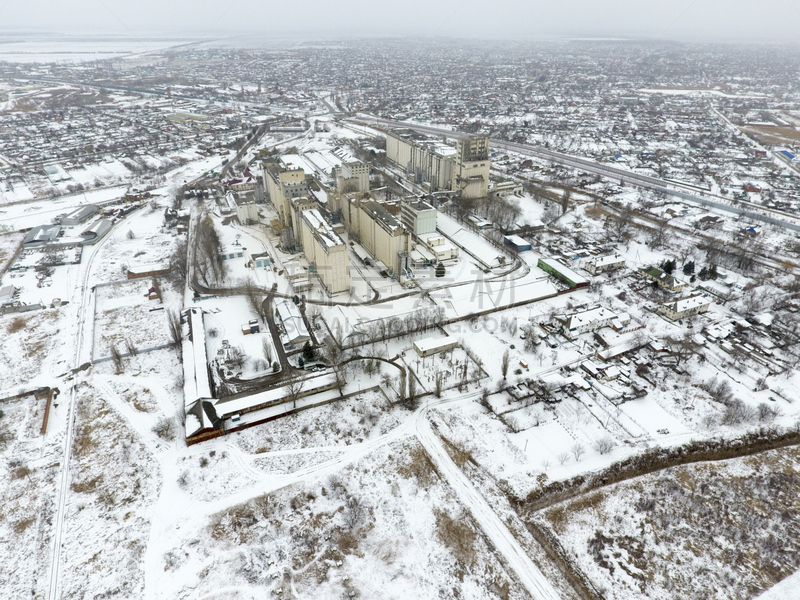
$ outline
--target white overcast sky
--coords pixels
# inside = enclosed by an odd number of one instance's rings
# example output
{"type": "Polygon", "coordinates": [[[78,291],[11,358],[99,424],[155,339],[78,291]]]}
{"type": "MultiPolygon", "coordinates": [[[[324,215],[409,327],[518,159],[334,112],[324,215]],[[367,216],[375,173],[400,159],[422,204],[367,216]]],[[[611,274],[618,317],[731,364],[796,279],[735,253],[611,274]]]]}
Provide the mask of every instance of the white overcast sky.
{"type": "Polygon", "coordinates": [[[44,30],[48,31],[146,35],[165,33],[217,36],[237,32],[258,32],[274,36],[332,37],[372,35],[397,35],[467,37],[515,37],[612,36],[724,41],[763,41],[800,42],[800,0],[397,0],[390,3],[377,0],[285,0],[278,2],[271,0],[0,0],[0,30],[44,30]]]}

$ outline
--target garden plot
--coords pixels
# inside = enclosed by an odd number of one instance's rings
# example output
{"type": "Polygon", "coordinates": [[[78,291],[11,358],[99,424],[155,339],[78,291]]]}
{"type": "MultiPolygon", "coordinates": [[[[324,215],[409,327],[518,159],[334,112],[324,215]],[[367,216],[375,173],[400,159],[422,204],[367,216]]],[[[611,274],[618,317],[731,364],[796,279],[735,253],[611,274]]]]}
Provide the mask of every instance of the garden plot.
{"type": "Polygon", "coordinates": [[[219,589],[219,580],[224,580],[228,597],[250,597],[270,593],[288,597],[315,598],[353,597],[376,598],[523,598],[518,585],[507,573],[467,512],[440,478],[424,450],[415,442],[397,442],[324,479],[311,478],[223,510],[206,519],[198,519],[180,530],[180,540],[163,540],[163,549],[155,566],[159,580],[153,588],[155,598],[175,598],[187,593],[201,597],[219,589]]]}
{"type": "Polygon", "coordinates": [[[499,418],[477,403],[463,405],[457,410],[438,409],[431,414],[440,434],[472,455],[477,464],[497,479],[505,479],[517,495],[523,497],[542,480],[561,480],[580,473],[604,467],[633,451],[614,437],[591,415],[588,409],[573,399],[568,399],[557,405],[535,405],[526,409],[526,419],[516,413],[499,418]],[[607,445],[598,444],[600,440],[607,441],[607,445]]]}
{"type": "MultiPolygon", "coordinates": [[[[95,322],[94,328],[93,359],[111,356],[110,349],[113,345],[122,353],[129,352],[131,347],[139,351],[165,346],[171,344],[166,307],[158,300],[149,300],[147,295],[152,283],[149,277],[110,285],[97,286],[96,291],[95,322]]],[[[165,286],[161,293],[172,294],[165,286]]]]}
{"type": "Polygon", "coordinates": [[[751,598],[800,568],[800,469],[800,451],[792,448],[726,461],[677,467],[608,487],[571,501],[553,506],[536,517],[537,522],[550,528],[583,571],[609,599],[647,598],[664,599],[751,598]]]}
{"type": "MultiPolygon", "coordinates": [[[[140,265],[171,262],[169,258],[175,246],[183,237],[173,231],[162,229],[163,221],[163,212],[150,205],[137,210],[114,227],[107,237],[108,242],[101,247],[94,273],[96,281],[111,282],[125,278],[128,268],[140,265]]],[[[162,280],[168,279],[165,275],[162,280]]]]}
{"type": "MultiPolygon", "coordinates": [[[[0,390],[9,391],[16,386],[35,387],[38,377],[50,375],[45,366],[48,362],[63,360],[65,345],[57,343],[59,330],[66,327],[63,309],[49,309],[20,314],[10,314],[0,317],[0,386],[0,390]]],[[[66,366],[62,366],[60,372],[66,371],[66,366]]],[[[52,385],[49,377],[46,384],[52,385]]]]}
{"type": "MultiPolygon", "coordinates": [[[[273,466],[275,457],[294,451],[303,452],[307,449],[312,456],[316,456],[318,447],[328,450],[344,450],[349,446],[363,442],[375,436],[384,435],[396,427],[412,413],[398,404],[389,404],[383,395],[376,391],[367,391],[352,397],[310,410],[290,415],[284,418],[235,433],[231,437],[236,446],[245,452],[257,455],[256,465],[266,470],[273,466]]],[[[286,467],[279,465],[280,470],[286,467]]]]}
{"type": "Polygon", "coordinates": [[[424,391],[439,395],[444,390],[461,386],[460,390],[468,390],[468,384],[478,385],[481,380],[485,378],[486,374],[482,367],[482,362],[477,355],[468,350],[458,347],[453,349],[422,358],[413,350],[405,353],[403,363],[409,368],[424,391]]]}
{"type": "MultiPolygon", "coordinates": [[[[0,471],[3,481],[0,491],[0,538],[6,542],[0,544],[0,595],[4,598],[45,597],[52,539],[51,524],[55,511],[55,491],[58,462],[63,441],[62,436],[48,437],[43,442],[40,433],[46,400],[30,396],[17,400],[0,403],[0,471]]],[[[3,367],[3,374],[10,372],[3,367]]]]}
{"type": "Polygon", "coordinates": [[[63,562],[63,593],[66,598],[114,596],[133,598],[142,597],[144,581],[141,559],[147,545],[151,514],[147,508],[156,498],[159,469],[146,442],[129,427],[96,389],[86,388],[77,398],[76,430],[73,438],[70,496],[65,523],[64,547],[61,555],[63,562]]]}

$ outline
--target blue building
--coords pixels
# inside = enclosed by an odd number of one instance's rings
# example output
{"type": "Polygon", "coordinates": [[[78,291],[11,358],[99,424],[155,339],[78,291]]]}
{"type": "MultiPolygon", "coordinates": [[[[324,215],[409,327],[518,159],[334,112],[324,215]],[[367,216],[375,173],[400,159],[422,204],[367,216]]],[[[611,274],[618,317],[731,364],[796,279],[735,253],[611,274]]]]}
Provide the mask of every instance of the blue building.
{"type": "Polygon", "coordinates": [[[517,235],[509,235],[504,237],[504,243],[512,248],[517,252],[528,251],[532,249],[531,243],[517,235]]]}

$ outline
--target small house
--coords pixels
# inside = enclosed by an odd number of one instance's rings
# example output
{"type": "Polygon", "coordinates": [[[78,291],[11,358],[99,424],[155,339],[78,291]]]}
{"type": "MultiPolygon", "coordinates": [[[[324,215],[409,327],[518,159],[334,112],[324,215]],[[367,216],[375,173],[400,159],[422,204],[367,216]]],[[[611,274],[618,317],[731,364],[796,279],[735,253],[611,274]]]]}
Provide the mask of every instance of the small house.
{"type": "Polygon", "coordinates": [[[683,290],[685,284],[681,281],[658,268],[654,267],[641,269],[641,272],[644,276],[656,282],[657,285],[663,289],[673,292],[679,292],[683,290]]]}

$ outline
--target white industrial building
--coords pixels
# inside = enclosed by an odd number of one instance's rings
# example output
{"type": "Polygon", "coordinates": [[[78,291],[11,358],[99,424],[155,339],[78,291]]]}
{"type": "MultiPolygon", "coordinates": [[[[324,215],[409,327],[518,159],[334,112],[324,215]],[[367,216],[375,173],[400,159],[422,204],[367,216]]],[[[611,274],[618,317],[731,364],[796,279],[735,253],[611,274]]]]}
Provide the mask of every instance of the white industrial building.
{"type": "Polygon", "coordinates": [[[400,211],[401,221],[408,232],[416,236],[433,233],[436,231],[437,223],[437,215],[438,211],[431,205],[421,200],[404,200],[401,204],[400,211]]]}
{"type": "Polygon", "coordinates": [[[463,198],[483,198],[488,195],[490,170],[489,147],[489,137],[485,135],[471,136],[461,135],[457,140],[455,149],[442,142],[432,140],[410,129],[394,129],[387,134],[387,158],[430,192],[441,191],[457,191],[463,198]]]}
{"type": "Polygon", "coordinates": [[[425,357],[455,349],[458,345],[458,341],[451,337],[445,337],[443,338],[428,338],[414,342],[413,345],[414,349],[420,357],[425,357]]]}
{"type": "Polygon", "coordinates": [[[284,334],[289,343],[299,345],[312,341],[302,316],[299,310],[295,304],[286,300],[282,300],[276,304],[276,315],[279,319],[284,334]]]}
{"type": "Polygon", "coordinates": [[[86,222],[99,212],[99,208],[97,206],[89,204],[77,208],[60,218],[59,222],[62,227],[76,227],[86,222]]]}
{"type": "Polygon", "coordinates": [[[276,210],[283,225],[294,227],[290,205],[290,199],[310,196],[310,191],[303,168],[291,169],[285,169],[276,162],[272,161],[265,161],[262,165],[262,173],[264,184],[270,199],[276,210]]]}
{"type": "MultiPolygon", "coordinates": [[[[435,232],[419,236],[418,240],[431,255],[435,258],[435,262],[443,262],[457,259],[459,255],[459,250],[443,235],[435,232]]],[[[419,250],[421,245],[417,244],[414,250],[419,250]]]]}
{"type": "Polygon", "coordinates": [[[401,254],[408,251],[409,237],[405,229],[398,219],[393,216],[385,206],[372,200],[348,197],[342,209],[344,219],[350,233],[373,258],[372,264],[380,270],[385,270],[391,274],[399,274],[401,269],[401,254]]]}
{"type": "Polygon", "coordinates": [[[302,224],[301,228],[302,242],[304,254],[309,263],[311,272],[316,275],[329,295],[350,291],[349,257],[347,247],[340,237],[324,219],[317,209],[311,209],[301,212],[301,218],[302,224]]]}
{"type": "Polygon", "coordinates": [[[369,166],[359,161],[345,162],[336,171],[337,190],[341,193],[364,193],[369,191],[369,166]]]}

